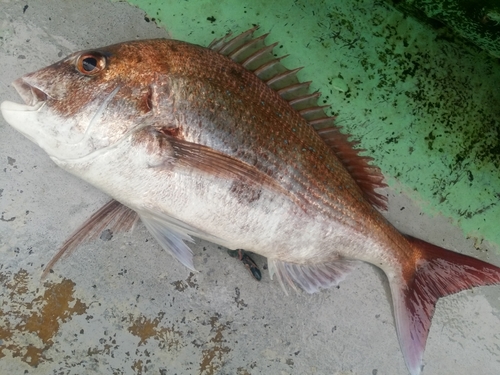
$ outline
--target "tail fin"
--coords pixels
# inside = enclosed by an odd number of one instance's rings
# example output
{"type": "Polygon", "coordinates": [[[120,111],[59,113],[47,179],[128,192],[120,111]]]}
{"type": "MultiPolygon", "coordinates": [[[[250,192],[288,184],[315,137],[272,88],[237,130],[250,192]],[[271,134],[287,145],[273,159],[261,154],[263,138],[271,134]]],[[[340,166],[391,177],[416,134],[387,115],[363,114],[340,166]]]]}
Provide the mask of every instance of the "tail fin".
{"type": "Polygon", "coordinates": [[[500,283],[500,268],[477,259],[450,251],[411,237],[407,237],[416,254],[420,254],[420,258],[416,262],[414,272],[408,272],[401,278],[395,277],[390,280],[390,284],[394,307],[394,312],[399,341],[408,369],[412,375],[420,375],[423,354],[437,300],[440,298],[469,288],[500,283]]]}

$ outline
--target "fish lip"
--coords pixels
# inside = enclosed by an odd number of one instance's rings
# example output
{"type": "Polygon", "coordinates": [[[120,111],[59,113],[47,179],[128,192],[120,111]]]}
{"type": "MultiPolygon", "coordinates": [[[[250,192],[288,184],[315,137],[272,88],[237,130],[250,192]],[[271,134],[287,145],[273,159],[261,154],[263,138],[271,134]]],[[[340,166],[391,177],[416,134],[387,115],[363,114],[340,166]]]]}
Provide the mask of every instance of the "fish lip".
{"type": "Polygon", "coordinates": [[[34,107],[39,107],[40,103],[44,103],[47,100],[48,96],[44,91],[37,87],[31,84],[27,83],[23,77],[22,77],[12,82],[12,85],[16,90],[27,106],[28,105],[34,107]]]}

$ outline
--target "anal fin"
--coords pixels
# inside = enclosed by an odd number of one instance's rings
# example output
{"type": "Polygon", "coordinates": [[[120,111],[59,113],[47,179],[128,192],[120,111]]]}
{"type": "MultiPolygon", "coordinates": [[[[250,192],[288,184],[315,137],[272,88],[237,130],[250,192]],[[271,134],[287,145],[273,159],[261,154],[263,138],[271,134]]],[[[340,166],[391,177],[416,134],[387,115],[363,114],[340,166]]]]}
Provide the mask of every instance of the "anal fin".
{"type": "Polygon", "coordinates": [[[326,289],[337,285],[346,278],[348,274],[352,271],[359,262],[354,260],[339,258],[340,259],[327,263],[310,265],[306,264],[289,263],[273,259],[268,259],[268,265],[271,279],[275,274],[286,294],[285,282],[295,290],[299,287],[310,294],[317,292],[321,289],[326,289]]]}

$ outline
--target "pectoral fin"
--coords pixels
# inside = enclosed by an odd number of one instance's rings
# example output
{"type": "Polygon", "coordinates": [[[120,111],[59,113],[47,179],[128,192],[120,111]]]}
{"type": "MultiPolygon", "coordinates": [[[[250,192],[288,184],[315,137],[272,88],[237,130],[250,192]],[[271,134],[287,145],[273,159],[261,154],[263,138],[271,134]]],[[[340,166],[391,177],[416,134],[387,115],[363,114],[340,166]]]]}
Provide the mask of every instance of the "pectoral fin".
{"type": "MultiPolygon", "coordinates": [[[[270,176],[257,168],[237,158],[207,146],[187,141],[175,136],[168,135],[165,131],[164,136],[172,148],[177,164],[200,170],[210,175],[226,179],[233,179],[254,184],[256,183],[284,194],[290,194],[279,183],[270,176]]],[[[160,128],[159,132],[164,132],[160,128]]]]}
{"type": "Polygon", "coordinates": [[[163,168],[167,170],[173,170],[177,173],[184,173],[191,170],[202,172],[209,176],[268,189],[288,197],[298,203],[303,203],[300,198],[267,173],[237,157],[225,153],[208,146],[188,141],[183,138],[182,132],[179,128],[169,127],[150,126],[142,129],[135,135],[133,141],[135,146],[141,145],[146,155],[145,160],[148,168],[163,168]]]}
{"type": "Polygon", "coordinates": [[[111,200],[97,211],[78,228],[72,234],[64,243],[58,251],[52,258],[44,269],[42,276],[43,279],[59,260],[68,255],[75,249],[82,244],[88,241],[95,239],[100,236],[103,230],[108,229],[114,234],[131,230],[134,226],[138,219],[138,215],[134,211],[115,200],[111,200]]]}

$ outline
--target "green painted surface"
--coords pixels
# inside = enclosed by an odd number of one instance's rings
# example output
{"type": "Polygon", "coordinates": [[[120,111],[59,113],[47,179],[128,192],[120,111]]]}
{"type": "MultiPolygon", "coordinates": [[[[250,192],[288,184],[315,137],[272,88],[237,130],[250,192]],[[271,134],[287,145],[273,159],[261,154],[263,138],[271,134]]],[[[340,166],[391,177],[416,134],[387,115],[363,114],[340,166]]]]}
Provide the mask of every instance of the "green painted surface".
{"type": "Polygon", "coordinates": [[[173,38],[204,45],[232,30],[236,34],[259,23],[262,32],[271,32],[268,42],[281,41],[274,52],[291,55],[283,62],[289,67],[304,66],[300,79],[313,81],[313,89],[319,89],[323,94],[321,101],[332,105],[332,113],[338,115],[338,123],[356,138],[383,170],[391,187],[405,191],[430,215],[440,213],[452,219],[468,235],[500,246],[500,64],[485,53],[444,36],[388,7],[385,3],[361,0],[347,2],[339,1],[295,1],[177,1],[129,0],[147,12],[149,22],[156,22],[166,28],[173,38]]]}

